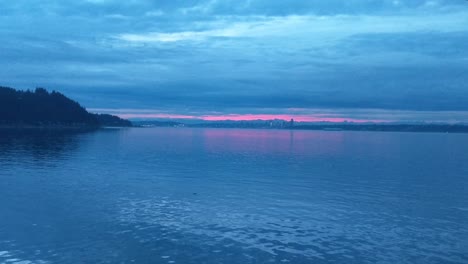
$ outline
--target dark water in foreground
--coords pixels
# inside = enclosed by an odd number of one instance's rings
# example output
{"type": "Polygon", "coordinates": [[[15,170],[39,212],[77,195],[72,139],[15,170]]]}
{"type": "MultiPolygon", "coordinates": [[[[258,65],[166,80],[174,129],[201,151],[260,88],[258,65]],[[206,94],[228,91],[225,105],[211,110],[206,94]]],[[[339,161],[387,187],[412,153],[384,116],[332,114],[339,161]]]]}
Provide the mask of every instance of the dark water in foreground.
{"type": "Polygon", "coordinates": [[[197,129],[135,129],[105,130],[86,134],[14,133],[0,132],[0,263],[330,263],[468,263],[468,134],[434,134],[404,133],[197,129]]]}

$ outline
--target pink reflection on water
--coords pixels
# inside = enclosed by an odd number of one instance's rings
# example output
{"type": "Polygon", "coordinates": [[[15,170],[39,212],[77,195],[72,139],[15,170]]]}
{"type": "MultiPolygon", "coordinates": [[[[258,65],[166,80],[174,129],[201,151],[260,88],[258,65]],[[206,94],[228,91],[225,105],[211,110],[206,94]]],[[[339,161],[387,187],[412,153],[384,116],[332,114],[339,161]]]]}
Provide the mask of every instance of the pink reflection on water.
{"type": "Polygon", "coordinates": [[[135,130],[139,135],[139,139],[138,143],[143,148],[150,146],[156,147],[160,152],[174,152],[198,155],[202,153],[212,153],[218,155],[230,154],[251,155],[254,157],[257,155],[279,155],[292,158],[303,156],[312,156],[335,155],[343,151],[345,138],[345,132],[321,131],[284,130],[270,129],[232,129],[210,128],[147,128],[135,130]]]}
{"type": "Polygon", "coordinates": [[[203,131],[204,145],[206,150],[212,152],[252,153],[265,154],[274,154],[313,155],[320,155],[337,153],[341,149],[343,137],[343,133],[337,132],[305,131],[285,130],[268,130],[246,129],[207,129],[203,131]]]}

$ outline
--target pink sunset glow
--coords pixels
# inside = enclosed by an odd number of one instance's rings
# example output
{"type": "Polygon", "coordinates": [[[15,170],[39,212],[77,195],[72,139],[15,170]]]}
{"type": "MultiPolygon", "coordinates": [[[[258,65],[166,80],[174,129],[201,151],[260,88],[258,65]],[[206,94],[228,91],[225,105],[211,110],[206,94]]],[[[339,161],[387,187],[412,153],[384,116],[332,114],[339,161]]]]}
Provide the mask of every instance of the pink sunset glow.
{"type": "Polygon", "coordinates": [[[208,121],[221,121],[225,120],[240,121],[266,120],[273,120],[275,119],[288,121],[292,119],[298,122],[337,122],[335,123],[344,122],[353,122],[357,123],[372,122],[382,122],[382,120],[367,120],[347,118],[337,117],[325,117],[321,116],[319,117],[311,115],[288,115],[260,114],[234,114],[230,115],[223,115],[215,116],[217,115],[207,116],[203,116],[202,119],[208,121]]]}
{"type": "Polygon", "coordinates": [[[384,120],[363,119],[359,119],[340,117],[328,117],[321,115],[317,116],[313,115],[309,115],[269,114],[240,114],[218,115],[202,115],[198,116],[194,115],[162,114],[142,113],[118,113],[117,115],[122,118],[129,119],[141,118],[150,119],[197,119],[207,121],[228,121],[226,120],[234,121],[275,120],[281,120],[288,121],[292,119],[297,122],[327,122],[338,123],[347,122],[360,123],[373,122],[377,123],[388,122],[384,120]]]}

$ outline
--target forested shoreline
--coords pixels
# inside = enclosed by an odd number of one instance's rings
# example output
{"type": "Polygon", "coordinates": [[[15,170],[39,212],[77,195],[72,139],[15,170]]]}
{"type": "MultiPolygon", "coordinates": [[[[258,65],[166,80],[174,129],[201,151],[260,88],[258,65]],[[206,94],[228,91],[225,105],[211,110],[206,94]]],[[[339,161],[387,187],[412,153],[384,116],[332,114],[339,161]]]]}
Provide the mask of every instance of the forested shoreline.
{"type": "Polygon", "coordinates": [[[29,90],[24,91],[6,87],[0,87],[0,128],[34,128],[38,127],[53,128],[81,128],[85,127],[92,128],[96,128],[104,126],[120,126],[125,127],[132,126],[131,122],[112,115],[90,113],[82,106],[77,102],[56,91],[50,92],[43,88],[37,88],[33,91],[29,90]]]}

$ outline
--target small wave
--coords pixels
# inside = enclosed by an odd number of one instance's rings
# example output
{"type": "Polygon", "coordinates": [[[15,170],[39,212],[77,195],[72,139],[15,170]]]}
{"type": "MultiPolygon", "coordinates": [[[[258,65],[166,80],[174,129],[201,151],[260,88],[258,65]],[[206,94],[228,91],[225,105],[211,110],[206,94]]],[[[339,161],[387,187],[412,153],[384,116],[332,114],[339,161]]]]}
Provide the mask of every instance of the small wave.
{"type": "Polygon", "coordinates": [[[49,262],[42,260],[32,260],[22,259],[17,256],[15,256],[16,254],[12,252],[8,251],[0,251],[0,264],[48,264],[49,262]]]}

